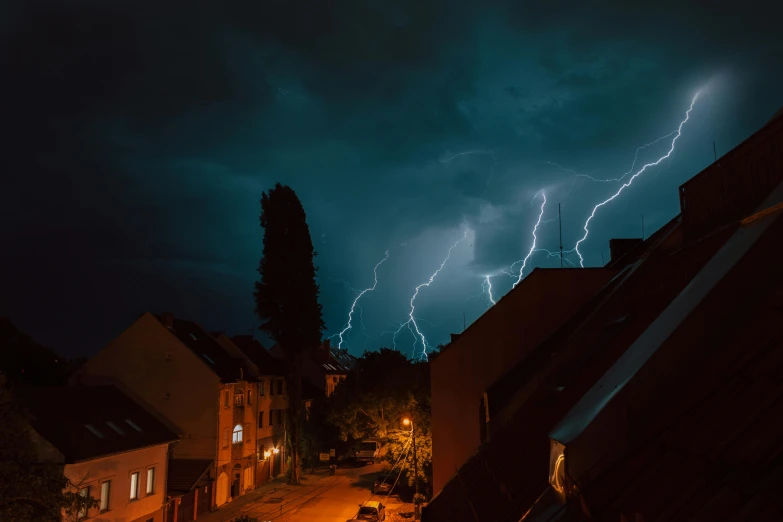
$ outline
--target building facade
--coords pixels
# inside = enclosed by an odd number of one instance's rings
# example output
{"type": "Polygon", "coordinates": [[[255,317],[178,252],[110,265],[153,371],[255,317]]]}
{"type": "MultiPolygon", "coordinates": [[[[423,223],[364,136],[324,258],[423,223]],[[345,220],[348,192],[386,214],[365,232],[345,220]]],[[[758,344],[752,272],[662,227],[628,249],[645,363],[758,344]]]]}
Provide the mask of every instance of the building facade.
{"type": "Polygon", "coordinates": [[[165,518],[168,456],[178,437],[148,412],[116,388],[109,386],[75,388],[41,387],[18,390],[15,394],[32,415],[32,439],[40,460],[62,463],[64,474],[80,493],[96,499],[99,505],[77,514],[76,519],[99,522],[163,522],[165,518]]]}
{"type": "Polygon", "coordinates": [[[275,399],[269,394],[273,379],[260,377],[259,370],[234,346],[220,342],[195,322],[174,318],[170,313],[157,316],[146,313],[85,364],[72,379],[73,384],[114,383],[154,412],[180,436],[180,442],[173,450],[173,467],[188,471],[180,482],[183,486],[193,481],[190,491],[172,490],[169,495],[175,504],[205,508],[207,502],[195,499],[199,495],[210,494],[209,508],[222,506],[282,471],[284,440],[280,436],[272,443],[267,441],[277,433],[273,427],[282,421],[285,398],[282,389],[275,378],[275,399]],[[208,474],[197,474],[204,460],[211,462],[208,474]]]}

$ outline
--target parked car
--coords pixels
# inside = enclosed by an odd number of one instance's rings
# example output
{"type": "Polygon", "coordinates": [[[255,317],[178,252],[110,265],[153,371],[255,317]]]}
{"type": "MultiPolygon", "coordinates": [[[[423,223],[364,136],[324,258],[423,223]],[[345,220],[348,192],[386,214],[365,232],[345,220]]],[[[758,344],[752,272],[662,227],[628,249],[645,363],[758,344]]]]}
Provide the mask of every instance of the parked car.
{"type": "Polygon", "coordinates": [[[376,478],[373,490],[374,494],[383,493],[390,493],[392,488],[393,484],[388,475],[384,474],[381,474],[376,478]]]}
{"type": "Polygon", "coordinates": [[[355,518],[362,521],[381,522],[385,520],[386,513],[385,512],[385,507],[379,501],[368,501],[363,504],[360,504],[360,508],[355,518]]]}

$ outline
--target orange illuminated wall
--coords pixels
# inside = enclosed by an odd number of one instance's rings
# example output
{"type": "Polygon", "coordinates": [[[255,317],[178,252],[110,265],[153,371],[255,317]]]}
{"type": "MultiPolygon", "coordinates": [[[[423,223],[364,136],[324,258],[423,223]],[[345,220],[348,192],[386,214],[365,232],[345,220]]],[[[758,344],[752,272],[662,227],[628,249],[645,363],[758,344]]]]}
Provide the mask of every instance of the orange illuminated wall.
{"type": "Polygon", "coordinates": [[[431,369],[433,459],[433,493],[439,492],[462,464],[475,453],[481,442],[480,408],[485,390],[525,357],[531,350],[566,322],[618,272],[612,269],[591,268],[587,269],[536,269],[474,323],[456,340],[444,348],[439,356],[433,360],[431,369]]]}

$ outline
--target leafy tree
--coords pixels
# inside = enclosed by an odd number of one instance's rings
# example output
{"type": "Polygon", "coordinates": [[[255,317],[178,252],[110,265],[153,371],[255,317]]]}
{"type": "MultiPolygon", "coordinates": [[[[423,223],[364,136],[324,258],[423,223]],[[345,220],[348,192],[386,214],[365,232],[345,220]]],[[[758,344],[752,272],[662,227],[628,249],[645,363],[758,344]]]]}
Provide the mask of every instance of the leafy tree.
{"type": "Polygon", "coordinates": [[[4,387],[0,387],[0,520],[27,522],[61,521],[64,515],[67,520],[76,519],[80,511],[97,506],[98,500],[80,495],[81,484],[72,482],[64,476],[62,465],[55,463],[38,461],[31,437],[30,427],[24,414],[4,387]]]}
{"type": "Polygon", "coordinates": [[[315,281],[316,271],[314,264],[315,252],[306,219],[306,214],[295,192],[290,187],[278,184],[267,193],[262,193],[260,222],[264,230],[263,255],[259,266],[260,280],[255,285],[256,314],[261,321],[260,329],[267,333],[283,347],[288,397],[288,427],[291,463],[290,483],[299,483],[300,464],[299,459],[301,425],[302,365],[308,352],[318,347],[324,327],[321,306],[318,301],[319,288],[315,281]]]}
{"type": "Polygon", "coordinates": [[[371,437],[386,438],[392,430],[399,428],[403,415],[408,412],[415,402],[414,391],[417,386],[414,365],[399,352],[386,348],[382,348],[378,351],[366,352],[357,361],[355,367],[348,375],[345,381],[338,386],[332,396],[332,408],[328,419],[339,428],[342,439],[361,439],[371,437]]]}

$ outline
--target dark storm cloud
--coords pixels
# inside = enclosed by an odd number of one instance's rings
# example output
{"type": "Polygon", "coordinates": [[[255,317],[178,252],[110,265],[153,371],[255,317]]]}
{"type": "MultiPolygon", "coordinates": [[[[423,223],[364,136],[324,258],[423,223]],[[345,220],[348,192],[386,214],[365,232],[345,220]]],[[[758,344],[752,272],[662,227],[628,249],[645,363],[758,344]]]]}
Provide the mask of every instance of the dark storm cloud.
{"type": "MultiPolygon", "coordinates": [[[[293,0],[221,2],[64,2],[18,1],[5,22],[9,47],[5,93],[9,103],[8,174],[3,181],[7,203],[0,240],[16,247],[2,259],[2,273],[12,274],[0,307],[45,342],[78,350],[85,316],[102,317],[87,351],[117,332],[141,311],[169,308],[218,328],[246,330],[253,322],[251,291],[260,252],[259,197],[278,180],[296,189],[305,205],[318,257],[326,321],[332,333],[343,322],[353,294],[333,280],[343,279],[360,288],[387,247],[392,251],[377,293],[364,304],[364,320],[374,335],[405,318],[411,291],[439,266],[463,222],[474,231],[434,285],[422,295],[422,313],[436,339],[459,327],[464,309],[471,318],[484,310],[481,300],[458,300],[480,291],[478,276],[495,272],[527,253],[538,206],[530,203],[540,188],[552,193],[545,219],[556,217],[556,202],[563,202],[565,246],[573,245],[587,211],[610,190],[546,164],[552,160],[576,171],[609,177],[627,169],[637,146],[674,129],[694,90],[715,74],[727,71],[734,110],[721,106],[730,96],[716,94],[705,102],[676,157],[623,201],[597,218],[596,237],[587,245],[594,265],[608,236],[636,231],[639,212],[659,226],[676,211],[676,185],[703,167],[710,155],[690,153],[715,140],[725,148],[745,137],[777,108],[781,70],[775,13],[718,4],[603,2],[599,8],[579,2],[342,1],[293,0]],[[621,219],[632,212],[633,229],[621,219]]],[[[555,248],[553,224],[543,225],[539,247],[555,248]]]]}

